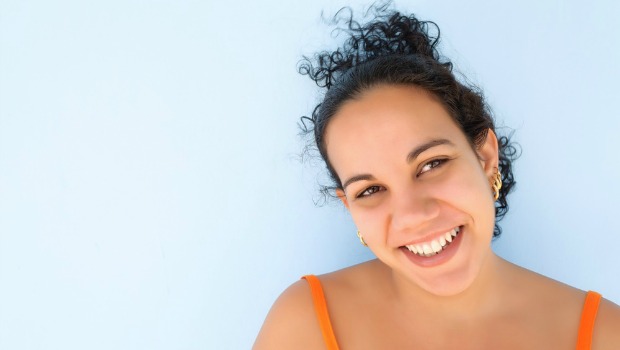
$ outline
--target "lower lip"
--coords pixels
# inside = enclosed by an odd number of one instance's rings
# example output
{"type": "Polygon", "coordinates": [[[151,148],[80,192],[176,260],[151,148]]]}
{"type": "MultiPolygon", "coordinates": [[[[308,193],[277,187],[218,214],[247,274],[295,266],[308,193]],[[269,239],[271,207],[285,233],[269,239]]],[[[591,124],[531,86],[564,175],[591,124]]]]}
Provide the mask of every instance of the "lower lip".
{"type": "Polygon", "coordinates": [[[419,266],[424,267],[432,267],[440,265],[446,262],[452,258],[456,253],[460,245],[463,235],[465,234],[463,225],[462,227],[461,225],[459,233],[453,240],[450,245],[439,253],[429,257],[423,257],[413,253],[405,247],[400,248],[410,261],[419,266]]]}

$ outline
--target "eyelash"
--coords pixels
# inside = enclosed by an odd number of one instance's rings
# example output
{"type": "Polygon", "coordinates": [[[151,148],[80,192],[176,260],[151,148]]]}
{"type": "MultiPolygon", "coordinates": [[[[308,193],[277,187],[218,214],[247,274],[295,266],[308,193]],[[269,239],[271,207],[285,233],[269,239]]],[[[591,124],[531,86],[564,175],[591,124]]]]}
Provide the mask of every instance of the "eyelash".
{"type": "Polygon", "coordinates": [[[357,194],[356,198],[363,198],[371,196],[375,193],[380,191],[382,187],[383,186],[381,186],[374,185],[367,188],[358,195],[357,194]]]}
{"type": "Polygon", "coordinates": [[[450,159],[444,158],[437,158],[439,159],[434,159],[424,164],[425,165],[421,168],[423,169],[415,176],[417,177],[426,172],[441,166],[450,159]],[[431,167],[431,168],[425,171],[422,171],[428,166],[433,164],[436,164],[432,166],[431,167]]]}
{"type": "MultiPolygon", "coordinates": [[[[424,164],[421,171],[415,176],[418,177],[423,174],[436,168],[440,167],[444,164],[450,160],[447,158],[440,158],[438,159],[434,159],[424,164]],[[428,170],[424,170],[425,168],[430,167],[428,170]]],[[[355,198],[365,198],[371,196],[376,193],[380,191],[383,187],[378,185],[374,185],[365,189],[359,194],[355,198]]]]}

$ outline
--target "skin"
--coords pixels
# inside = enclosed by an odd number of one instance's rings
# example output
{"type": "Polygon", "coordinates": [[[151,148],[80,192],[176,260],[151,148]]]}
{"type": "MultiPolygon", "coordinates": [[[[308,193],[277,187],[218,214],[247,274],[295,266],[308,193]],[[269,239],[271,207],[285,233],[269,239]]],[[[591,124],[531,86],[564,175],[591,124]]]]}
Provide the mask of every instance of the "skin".
{"type": "MultiPolygon", "coordinates": [[[[507,262],[493,253],[490,246],[494,222],[493,198],[490,184],[497,170],[498,154],[496,135],[489,130],[486,140],[473,148],[436,96],[416,87],[383,85],[374,87],[342,105],[327,127],[326,144],[329,159],[344,186],[337,193],[377,259],[325,275],[320,276],[326,297],[331,321],[341,349],[574,349],[585,293],[507,262]],[[461,226],[461,242],[453,256],[434,267],[421,266],[408,259],[402,245],[427,239],[461,226]]],[[[287,289],[274,304],[256,341],[253,349],[325,349],[309,291],[306,281],[298,281],[287,289]]],[[[596,319],[593,349],[620,349],[620,307],[604,299],[596,319]]]]}

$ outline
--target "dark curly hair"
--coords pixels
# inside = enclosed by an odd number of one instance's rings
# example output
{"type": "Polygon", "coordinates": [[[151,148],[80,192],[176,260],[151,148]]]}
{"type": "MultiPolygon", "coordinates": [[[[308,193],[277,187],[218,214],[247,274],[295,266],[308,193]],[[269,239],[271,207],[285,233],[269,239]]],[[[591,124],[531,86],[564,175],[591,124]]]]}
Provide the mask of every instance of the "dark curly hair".
{"type": "MultiPolygon", "coordinates": [[[[302,117],[300,126],[304,134],[313,134],[315,144],[326,165],[333,185],[324,187],[324,192],[342,189],[342,185],[329,160],[324,143],[324,136],[327,125],[344,102],[355,98],[365,91],[380,84],[415,85],[437,96],[464,133],[474,150],[485,141],[488,129],[495,131],[494,121],[481,91],[475,86],[459,82],[454,75],[452,63],[440,55],[437,49],[440,33],[437,25],[429,21],[420,21],[413,15],[406,15],[390,9],[388,4],[371,6],[373,20],[362,25],[354,19],[350,8],[342,8],[333,19],[338,26],[336,30],[346,34],[347,38],[343,45],[334,51],[321,51],[312,58],[304,57],[299,66],[299,72],[310,77],[320,87],[326,89],[323,101],[316,106],[311,117],[302,117]]],[[[495,205],[496,221],[493,236],[498,237],[501,233],[501,228],[497,223],[508,211],[507,195],[515,185],[512,169],[512,161],[518,157],[518,151],[509,136],[498,136],[499,168],[504,183],[495,205]]]]}

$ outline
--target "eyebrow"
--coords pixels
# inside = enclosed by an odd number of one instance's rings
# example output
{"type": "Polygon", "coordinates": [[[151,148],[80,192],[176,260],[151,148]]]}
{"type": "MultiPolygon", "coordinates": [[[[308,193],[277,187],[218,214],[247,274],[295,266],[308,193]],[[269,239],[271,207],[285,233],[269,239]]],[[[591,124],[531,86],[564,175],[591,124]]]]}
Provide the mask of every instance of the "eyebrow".
{"type": "MultiPolygon", "coordinates": [[[[422,153],[426,151],[431,148],[442,145],[449,145],[454,146],[454,143],[449,140],[445,139],[436,139],[422,144],[416,147],[408,154],[407,159],[407,163],[411,163],[422,153]]],[[[345,181],[343,185],[343,189],[346,189],[347,186],[354,182],[361,181],[366,181],[375,180],[374,176],[367,174],[360,174],[352,177],[345,181]]]]}
{"type": "Polygon", "coordinates": [[[343,189],[346,189],[347,186],[354,182],[361,181],[368,181],[376,179],[371,175],[369,174],[359,174],[361,175],[357,175],[350,178],[343,184],[343,189]]]}
{"type": "Polygon", "coordinates": [[[433,147],[441,145],[446,145],[455,146],[454,143],[449,140],[445,139],[435,139],[420,145],[415,148],[408,154],[407,159],[407,163],[411,163],[413,161],[422,153],[433,147]]]}

